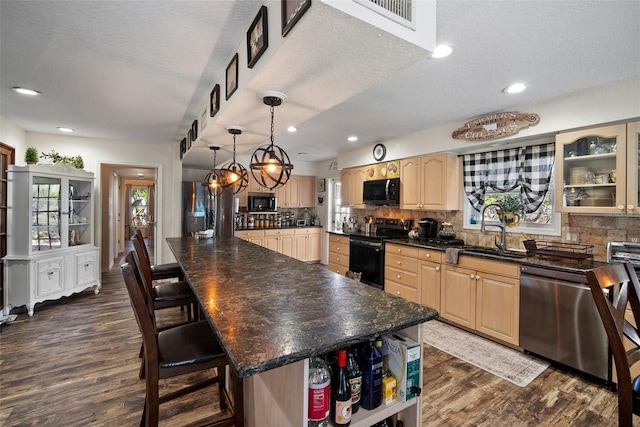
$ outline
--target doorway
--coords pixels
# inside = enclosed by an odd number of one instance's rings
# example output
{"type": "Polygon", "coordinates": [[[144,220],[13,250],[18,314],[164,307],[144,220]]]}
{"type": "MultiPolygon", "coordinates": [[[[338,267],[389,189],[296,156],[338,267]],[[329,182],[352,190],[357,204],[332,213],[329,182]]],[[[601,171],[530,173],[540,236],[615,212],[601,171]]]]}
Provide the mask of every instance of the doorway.
{"type": "MultiPolygon", "coordinates": [[[[160,183],[158,182],[159,168],[155,166],[141,165],[113,164],[102,163],[100,167],[101,207],[101,231],[100,229],[101,267],[102,272],[110,271],[118,257],[127,249],[125,244],[132,235],[133,226],[144,228],[144,234],[151,243],[156,236],[158,229],[157,225],[159,220],[156,194],[160,183]],[[140,206],[144,202],[144,209],[140,206]],[[136,224],[133,224],[135,218],[136,224]]],[[[151,257],[156,258],[156,253],[150,253],[151,257]]],[[[150,250],[158,246],[150,244],[150,250]]]]}

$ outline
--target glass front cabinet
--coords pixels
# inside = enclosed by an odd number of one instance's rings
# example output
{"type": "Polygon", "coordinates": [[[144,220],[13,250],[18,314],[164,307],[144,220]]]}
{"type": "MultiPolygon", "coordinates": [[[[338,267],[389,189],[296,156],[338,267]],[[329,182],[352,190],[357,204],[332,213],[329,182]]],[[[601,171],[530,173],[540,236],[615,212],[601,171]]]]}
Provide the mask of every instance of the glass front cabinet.
{"type": "Polygon", "coordinates": [[[563,212],[640,214],[638,203],[640,199],[639,159],[640,155],[640,122],[633,122],[557,134],[556,139],[556,210],[563,212]]]}
{"type": "Polygon", "coordinates": [[[93,202],[93,174],[65,164],[48,165],[8,166],[8,182],[7,255],[5,259],[5,312],[14,307],[26,306],[29,316],[33,315],[35,304],[48,300],[55,299],[91,288],[98,294],[101,285],[99,278],[99,248],[94,245],[93,202]]]}

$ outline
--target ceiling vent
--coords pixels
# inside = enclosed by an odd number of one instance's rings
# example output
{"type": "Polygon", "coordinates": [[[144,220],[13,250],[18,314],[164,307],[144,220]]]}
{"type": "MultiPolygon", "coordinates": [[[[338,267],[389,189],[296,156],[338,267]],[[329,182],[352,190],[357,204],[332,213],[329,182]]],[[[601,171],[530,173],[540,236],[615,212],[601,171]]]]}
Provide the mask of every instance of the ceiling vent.
{"type": "Polygon", "coordinates": [[[356,2],[370,9],[379,14],[413,30],[415,30],[415,10],[414,1],[410,0],[353,0],[356,2]]]}
{"type": "Polygon", "coordinates": [[[436,40],[436,1],[426,0],[320,0],[319,2],[328,5],[379,29],[411,43],[431,53],[435,50],[436,40]]]}

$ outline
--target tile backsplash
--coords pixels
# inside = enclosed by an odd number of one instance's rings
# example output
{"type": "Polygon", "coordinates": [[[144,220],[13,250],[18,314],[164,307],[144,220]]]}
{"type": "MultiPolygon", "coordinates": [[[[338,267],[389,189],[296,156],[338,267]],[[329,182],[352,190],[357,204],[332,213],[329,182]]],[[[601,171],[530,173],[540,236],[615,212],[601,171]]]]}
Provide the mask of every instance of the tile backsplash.
{"type": "MultiPolygon", "coordinates": [[[[611,215],[607,216],[562,214],[562,236],[554,236],[506,232],[507,248],[518,249],[524,249],[523,241],[529,239],[551,241],[567,241],[594,246],[593,251],[595,260],[606,261],[606,246],[609,241],[640,241],[640,217],[622,216],[611,215]]],[[[394,217],[412,219],[416,228],[418,219],[426,217],[433,218],[440,224],[444,222],[451,222],[456,232],[456,237],[464,240],[466,244],[493,247],[496,236],[500,240],[500,229],[492,227],[483,233],[475,230],[463,229],[463,211],[443,212],[434,212],[403,210],[392,207],[379,207],[374,209],[354,209],[354,213],[357,217],[360,224],[365,216],[382,217],[394,217]]]]}

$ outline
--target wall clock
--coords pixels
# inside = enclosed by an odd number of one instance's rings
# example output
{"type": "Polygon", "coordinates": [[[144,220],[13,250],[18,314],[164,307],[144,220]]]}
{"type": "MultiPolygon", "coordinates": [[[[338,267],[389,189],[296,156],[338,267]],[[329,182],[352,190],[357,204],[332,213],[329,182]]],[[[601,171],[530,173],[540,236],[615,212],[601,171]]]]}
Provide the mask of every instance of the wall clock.
{"type": "Polygon", "coordinates": [[[379,161],[383,160],[386,155],[386,147],[382,144],[376,144],[373,149],[373,156],[376,161],[379,161]]]}

